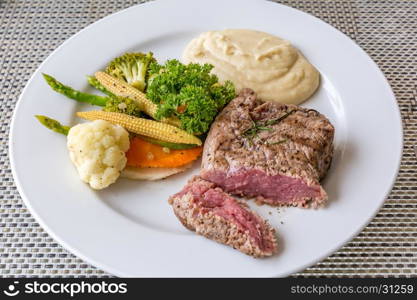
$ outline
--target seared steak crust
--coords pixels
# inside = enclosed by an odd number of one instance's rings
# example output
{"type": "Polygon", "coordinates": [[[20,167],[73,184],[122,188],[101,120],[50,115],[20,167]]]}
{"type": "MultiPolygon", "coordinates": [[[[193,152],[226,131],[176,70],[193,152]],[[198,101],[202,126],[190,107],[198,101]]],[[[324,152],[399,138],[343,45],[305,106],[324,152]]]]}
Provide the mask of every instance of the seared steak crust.
{"type": "Polygon", "coordinates": [[[320,185],[319,181],[324,177],[331,163],[333,151],[334,128],[326,117],[314,110],[302,108],[298,106],[267,102],[263,102],[256,98],[256,94],[251,89],[244,89],[237,98],[231,101],[218,116],[212,125],[204,146],[201,177],[215,183],[226,191],[235,194],[250,197],[257,197],[258,201],[274,205],[290,205],[305,206],[309,204],[316,206],[323,204],[327,198],[327,194],[320,185]]]}
{"type": "Polygon", "coordinates": [[[270,256],[277,251],[277,243],[274,229],[269,224],[256,214],[250,211],[245,203],[240,202],[225,193],[214,184],[204,180],[199,177],[194,177],[187,184],[182,191],[170,197],[169,202],[172,206],[175,214],[184,226],[200,235],[226,245],[228,245],[244,253],[256,257],[261,257],[270,256]]]}

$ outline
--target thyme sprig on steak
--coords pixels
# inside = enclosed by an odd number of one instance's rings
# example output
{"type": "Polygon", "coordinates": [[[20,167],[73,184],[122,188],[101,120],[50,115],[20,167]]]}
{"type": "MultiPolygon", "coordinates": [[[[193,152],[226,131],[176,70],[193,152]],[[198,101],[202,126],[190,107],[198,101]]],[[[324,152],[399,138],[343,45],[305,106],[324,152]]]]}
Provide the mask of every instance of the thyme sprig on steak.
{"type": "MultiPolygon", "coordinates": [[[[253,139],[257,136],[260,131],[271,131],[273,130],[270,126],[277,124],[286,118],[294,112],[296,111],[294,110],[290,110],[281,116],[277,118],[269,120],[265,122],[256,122],[252,120],[252,126],[243,133],[243,136],[247,138],[249,142],[253,144],[253,139]]],[[[284,142],[287,140],[282,140],[281,141],[274,143],[268,145],[279,144],[284,142]]]]}
{"type": "Polygon", "coordinates": [[[284,143],[288,141],[287,139],[285,139],[275,142],[267,143],[267,145],[275,145],[284,143]]]}

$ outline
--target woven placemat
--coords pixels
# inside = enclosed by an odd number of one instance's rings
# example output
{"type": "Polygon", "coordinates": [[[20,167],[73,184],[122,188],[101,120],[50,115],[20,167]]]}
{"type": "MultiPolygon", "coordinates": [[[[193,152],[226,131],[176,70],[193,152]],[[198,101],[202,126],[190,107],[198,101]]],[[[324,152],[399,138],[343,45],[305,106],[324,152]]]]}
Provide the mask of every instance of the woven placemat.
{"type": "MultiPolygon", "coordinates": [[[[342,31],[353,39],[376,61],[387,77],[395,93],[402,113],[404,128],[404,150],[401,168],[395,185],[384,206],[370,224],[354,239],[337,252],[321,262],[295,275],[309,277],[347,276],[376,277],[390,276],[403,277],[415,277],[417,273],[417,163],[416,155],[417,135],[417,1],[370,1],[287,0],[279,2],[315,15],[342,31]]],[[[13,181],[8,158],[8,135],[11,116],[19,95],[30,76],[51,51],[72,35],[93,22],[111,13],[144,1],[98,0],[0,0],[0,179],[0,276],[103,277],[111,276],[76,257],[57,244],[38,224],[24,205],[13,181]]]]}

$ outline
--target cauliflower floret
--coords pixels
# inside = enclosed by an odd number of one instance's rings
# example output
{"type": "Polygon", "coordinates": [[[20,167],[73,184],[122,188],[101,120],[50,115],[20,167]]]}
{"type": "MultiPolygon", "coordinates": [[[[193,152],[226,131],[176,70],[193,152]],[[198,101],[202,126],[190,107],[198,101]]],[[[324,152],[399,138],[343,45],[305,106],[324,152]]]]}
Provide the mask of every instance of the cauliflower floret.
{"type": "Polygon", "coordinates": [[[71,128],[68,134],[67,145],[71,160],[76,167],[80,177],[84,182],[89,183],[93,189],[101,189],[105,188],[116,181],[126,164],[127,160],[125,153],[129,148],[130,145],[128,132],[122,127],[118,125],[114,125],[106,121],[100,120],[87,123],[79,124],[71,128]]]}

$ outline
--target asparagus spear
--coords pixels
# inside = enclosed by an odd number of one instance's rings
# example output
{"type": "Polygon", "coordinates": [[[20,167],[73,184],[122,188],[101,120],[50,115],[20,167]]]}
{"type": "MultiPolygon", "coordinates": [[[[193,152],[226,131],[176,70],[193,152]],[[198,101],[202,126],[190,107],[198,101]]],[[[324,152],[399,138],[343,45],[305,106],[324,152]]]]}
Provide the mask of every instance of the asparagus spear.
{"type": "Polygon", "coordinates": [[[66,135],[68,135],[70,128],[69,126],[65,126],[63,125],[59,122],[51,118],[41,115],[35,115],[39,122],[49,129],[61,134],[66,135]]]}
{"type": "Polygon", "coordinates": [[[97,95],[85,93],[75,90],[72,88],[61,83],[51,76],[46,74],[42,74],[44,78],[48,84],[53,90],[66,96],[77,101],[87,103],[98,106],[105,106],[105,105],[109,98],[97,95]]]}
{"type": "Polygon", "coordinates": [[[90,85],[98,90],[102,92],[110,97],[116,97],[115,95],[108,90],[93,76],[87,76],[87,80],[90,85]]]}

